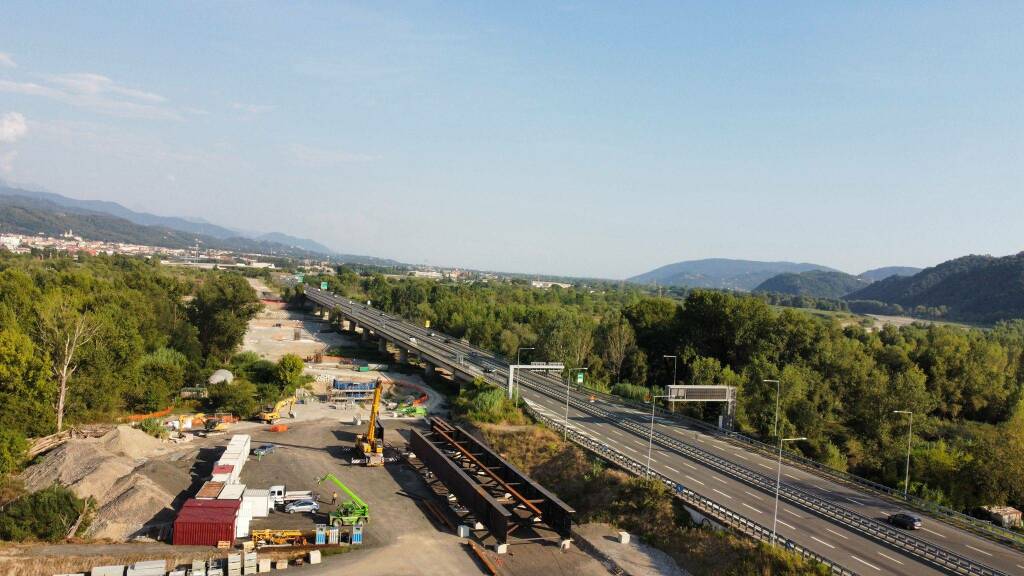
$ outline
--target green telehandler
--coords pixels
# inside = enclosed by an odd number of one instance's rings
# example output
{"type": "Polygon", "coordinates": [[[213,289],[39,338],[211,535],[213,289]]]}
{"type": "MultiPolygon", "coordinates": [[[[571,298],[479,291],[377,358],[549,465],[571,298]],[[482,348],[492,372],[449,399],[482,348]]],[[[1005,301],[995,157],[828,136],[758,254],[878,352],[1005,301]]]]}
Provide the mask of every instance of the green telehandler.
{"type": "Polygon", "coordinates": [[[369,509],[365,502],[360,498],[337,478],[334,474],[329,473],[317,479],[318,485],[327,480],[332,482],[348,496],[350,500],[344,501],[333,511],[329,512],[329,520],[331,525],[336,526],[353,526],[368,523],[369,519],[369,509]]]}

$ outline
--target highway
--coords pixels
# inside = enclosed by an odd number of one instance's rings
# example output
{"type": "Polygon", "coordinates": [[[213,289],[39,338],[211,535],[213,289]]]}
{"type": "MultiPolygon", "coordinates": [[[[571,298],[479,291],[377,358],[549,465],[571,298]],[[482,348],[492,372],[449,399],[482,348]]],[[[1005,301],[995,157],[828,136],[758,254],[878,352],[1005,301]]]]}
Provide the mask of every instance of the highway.
{"type": "MultiPolygon", "coordinates": [[[[880,496],[855,489],[784,462],[777,528],[779,534],[857,574],[1024,574],[1024,553],[925,516],[923,529],[910,533],[890,527],[883,520],[898,508],[880,496]],[[945,569],[924,558],[943,556],[945,569]],[[959,562],[959,570],[949,567],[959,562]]],[[[655,420],[651,466],[654,471],[770,529],[773,520],[776,461],[748,448],[659,416],[655,420]]],[[[429,363],[469,378],[480,376],[504,387],[507,380],[508,363],[491,353],[368,307],[307,286],[306,294],[313,302],[335,309],[398,346],[416,352],[429,363]]],[[[650,412],[599,397],[591,402],[589,393],[570,390],[568,423],[570,428],[646,465],[650,438],[650,412]]],[[[563,421],[566,413],[566,383],[555,377],[533,372],[517,372],[523,399],[532,409],[556,421],[563,421]]]]}

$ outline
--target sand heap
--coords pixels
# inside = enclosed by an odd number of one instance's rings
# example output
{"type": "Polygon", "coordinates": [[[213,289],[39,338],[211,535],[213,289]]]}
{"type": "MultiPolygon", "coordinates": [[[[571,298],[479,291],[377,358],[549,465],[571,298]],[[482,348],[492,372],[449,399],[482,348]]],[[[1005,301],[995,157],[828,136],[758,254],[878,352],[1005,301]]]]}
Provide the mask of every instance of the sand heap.
{"type": "Polygon", "coordinates": [[[175,497],[190,485],[189,460],[182,460],[175,464],[151,459],[162,455],[167,449],[161,441],[128,426],[119,426],[100,438],[72,439],[45,455],[39,463],[28,468],[22,475],[27,488],[34,491],[44,488],[56,482],[70,488],[78,497],[94,497],[98,508],[87,534],[92,537],[124,540],[136,534],[145,523],[170,506],[175,497]]]}

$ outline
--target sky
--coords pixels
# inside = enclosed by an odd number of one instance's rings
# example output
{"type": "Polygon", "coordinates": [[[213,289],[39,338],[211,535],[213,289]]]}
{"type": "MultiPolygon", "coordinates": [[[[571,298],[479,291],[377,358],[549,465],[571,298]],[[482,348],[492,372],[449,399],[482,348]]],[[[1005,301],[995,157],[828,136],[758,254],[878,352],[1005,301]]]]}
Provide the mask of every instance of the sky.
{"type": "Polygon", "coordinates": [[[854,273],[884,265],[928,266],[969,252],[1003,255],[1020,251],[1024,195],[1024,3],[1016,2],[276,2],[43,2],[6,0],[0,8],[0,180],[75,197],[116,201],[132,209],[205,220],[244,230],[275,231],[312,238],[340,252],[378,256],[410,263],[543,274],[625,278],[674,261],[713,257],[814,262],[854,273]]]}

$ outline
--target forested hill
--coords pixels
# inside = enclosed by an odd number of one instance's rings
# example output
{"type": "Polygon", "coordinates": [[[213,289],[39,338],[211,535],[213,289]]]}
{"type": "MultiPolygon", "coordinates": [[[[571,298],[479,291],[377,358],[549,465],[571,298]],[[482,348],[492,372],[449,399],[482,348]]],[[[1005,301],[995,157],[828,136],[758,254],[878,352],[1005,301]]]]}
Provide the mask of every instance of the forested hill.
{"type": "Polygon", "coordinates": [[[857,276],[873,282],[882,280],[894,275],[907,277],[916,274],[922,270],[921,268],[902,266],[888,266],[865,271],[857,276]]]}
{"type": "Polygon", "coordinates": [[[833,270],[817,264],[789,262],[770,262],[715,258],[678,262],[629,278],[627,281],[638,284],[652,284],[656,283],[660,285],[749,291],[768,279],[782,273],[797,273],[813,270],[833,270]]]}
{"type": "Polygon", "coordinates": [[[774,293],[837,299],[869,285],[870,281],[859,277],[836,271],[825,271],[813,270],[801,273],[786,273],[775,276],[758,285],[753,291],[757,293],[774,293]]]}
{"type": "Polygon", "coordinates": [[[911,277],[889,277],[846,296],[846,300],[875,301],[898,305],[911,312],[916,310],[954,320],[983,323],[991,323],[1008,319],[1024,318],[1024,252],[1015,255],[1000,257],[971,255],[951,260],[924,270],[911,277]]]}

